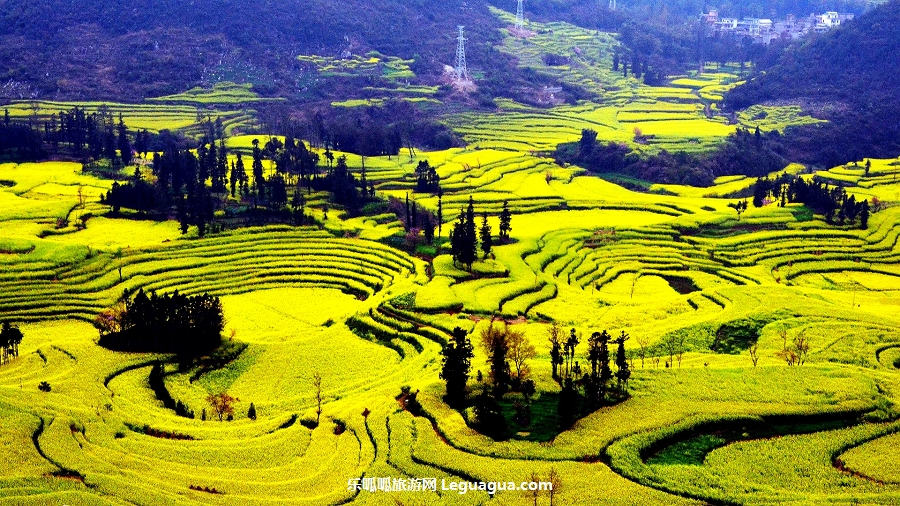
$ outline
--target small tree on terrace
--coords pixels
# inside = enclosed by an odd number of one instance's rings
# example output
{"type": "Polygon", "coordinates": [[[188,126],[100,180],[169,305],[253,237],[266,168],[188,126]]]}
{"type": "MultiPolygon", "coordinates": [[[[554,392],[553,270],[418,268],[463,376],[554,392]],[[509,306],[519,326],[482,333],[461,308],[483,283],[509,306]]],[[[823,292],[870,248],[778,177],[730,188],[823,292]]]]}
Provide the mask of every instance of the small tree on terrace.
{"type": "Polygon", "coordinates": [[[623,330],[621,334],[614,342],[617,344],[616,361],[617,369],[616,376],[618,383],[619,390],[624,392],[627,387],[631,374],[625,351],[624,343],[630,338],[623,330]]]}
{"type": "Polygon", "coordinates": [[[490,368],[490,378],[492,379],[495,396],[500,397],[504,394],[509,383],[510,373],[509,366],[507,362],[507,358],[509,349],[507,341],[507,332],[503,324],[495,325],[495,320],[491,319],[488,326],[481,331],[481,341],[483,349],[488,357],[488,361],[490,368]]]}
{"type": "Polygon", "coordinates": [[[520,384],[522,380],[524,380],[528,372],[528,368],[525,361],[536,357],[536,351],[534,347],[528,340],[524,331],[516,329],[507,328],[506,337],[509,357],[512,361],[516,370],[516,377],[520,384]]]}
{"type": "Polygon", "coordinates": [[[322,379],[317,370],[313,377],[313,384],[315,391],[315,396],[317,405],[316,414],[316,424],[318,427],[322,410],[323,395],[322,394],[322,379]]]}
{"type": "Polygon", "coordinates": [[[491,236],[492,232],[491,227],[487,219],[487,213],[483,212],[482,220],[482,224],[479,232],[481,241],[481,248],[484,254],[485,259],[490,254],[492,245],[492,240],[491,236]]]}
{"type": "Polygon", "coordinates": [[[748,203],[746,199],[736,203],[729,203],[728,206],[734,209],[737,213],[738,221],[740,221],[741,216],[747,209],[748,203]]]}
{"type": "Polygon", "coordinates": [[[18,357],[18,347],[23,338],[23,334],[17,326],[13,326],[8,322],[3,322],[0,328],[0,348],[2,348],[3,355],[2,360],[4,362],[8,362],[10,357],[18,357]]]}
{"type": "Polygon", "coordinates": [[[466,385],[471,367],[471,360],[474,355],[472,345],[465,331],[457,326],[453,331],[451,339],[443,348],[442,352],[443,358],[440,378],[446,381],[447,400],[450,405],[458,405],[464,401],[466,396],[466,385]]]}
{"type": "Polygon", "coordinates": [[[226,415],[233,415],[234,411],[233,406],[236,399],[225,392],[217,394],[211,394],[207,397],[207,401],[213,409],[213,411],[221,422],[226,415]]]}
{"type": "Polygon", "coordinates": [[[504,200],[502,210],[499,216],[500,223],[499,224],[499,235],[500,241],[504,243],[509,240],[509,235],[512,229],[511,224],[511,214],[508,207],[508,201],[504,200]]]}
{"type": "Polygon", "coordinates": [[[548,339],[551,347],[550,354],[552,369],[552,377],[555,379],[559,378],[559,366],[563,364],[564,361],[561,347],[564,334],[562,327],[557,322],[553,322],[548,329],[548,339]]]}

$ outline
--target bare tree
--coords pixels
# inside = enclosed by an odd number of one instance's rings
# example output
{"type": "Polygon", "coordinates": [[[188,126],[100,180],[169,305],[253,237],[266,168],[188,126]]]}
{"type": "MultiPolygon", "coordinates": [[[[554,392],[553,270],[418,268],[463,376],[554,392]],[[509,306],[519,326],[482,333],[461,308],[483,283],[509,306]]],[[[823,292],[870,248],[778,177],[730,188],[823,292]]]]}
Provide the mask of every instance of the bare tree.
{"type": "Polygon", "coordinates": [[[759,359],[758,350],[758,343],[754,343],[749,349],[750,357],[754,367],[756,367],[759,359]]]}
{"type": "Polygon", "coordinates": [[[678,365],[679,369],[681,367],[682,359],[685,352],[685,345],[686,337],[683,333],[679,333],[676,339],[676,349],[678,365]]]}
{"type": "Polygon", "coordinates": [[[646,354],[647,340],[646,336],[636,336],[636,340],[639,345],[639,357],[640,355],[642,370],[644,367],[644,362],[646,354]]]}
{"type": "Polygon", "coordinates": [[[207,401],[210,405],[220,421],[222,421],[225,415],[233,415],[234,412],[233,405],[236,400],[235,398],[224,392],[217,394],[211,394],[207,397],[207,401]]]}
{"type": "Polygon", "coordinates": [[[805,336],[805,332],[801,331],[794,339],[794,349],[797,356],[797,365],[803,365],[805,362],[810,349],[810,339],[805,336]]]}
{"type": "Polygon", "coordinates": [[[315,371],[313,378],[313,383],[315,390],[315,394],[317,405],[316,415],[317,415],[316,422],[317,426],[319,424],[320,418],[322,411],[322,402],[323,400],[321,384],[322,386],[322,379],[318,371],[315,371]]]}
{"type": "Polygon", "coordinates": [[[549,504],[552,506],[554,503],[554,499],[556,495],[559,491],[561,484],[561,478],[555,469],[556,468],[551,468],[548,477],[548,481],[550,485],[549,496],[550,500],[549,504]]]}
{"type": "Polygon", "coordinates": [[[788,328],[786,325],[782,325],[778,331],[778,334],[781,338],[783,342],[783,350],[787,350],[787,338],[788,328]]]}
{"type": "MultiPolygon", "coordinates": [[[[537,503],[540,492],[539,487],[535,487],[534,489],[530,489],[526,491],[526,497],[530,497],[533,502],[533,506],[537,506],[537,503]]],[[[533,483],[539,483],[540,479],[538,475],[533,471],[530,476],[530,481],[533,483]]]]}
{"type": "Polygon", "coordinates": [[[528,372],[528,368],[524,361],[534,358],[536,355],[535,347],[529,342],[523,330],[514,329],[507,327],[505,336],[508,348],[508,356],[513,362],[516,372],[516,376],[519,380],[523,380],[528,372]]]}
{"type": "Polygon", "coordinates": [[[670,334],[665,337],[663,343],[664,347],[669,356],[669,359],[667,363],[668,366],[674,366],[674,357],[677,352],[677,346],[676,337],[674,334],[670,334]]]}

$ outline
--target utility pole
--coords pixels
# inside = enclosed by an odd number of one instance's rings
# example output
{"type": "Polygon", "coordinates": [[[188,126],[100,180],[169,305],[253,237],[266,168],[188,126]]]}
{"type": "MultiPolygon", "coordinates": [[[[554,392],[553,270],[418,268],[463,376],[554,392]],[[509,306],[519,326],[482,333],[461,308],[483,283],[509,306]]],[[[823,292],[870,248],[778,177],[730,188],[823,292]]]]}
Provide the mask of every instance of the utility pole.
{"type": "Polygon", "coordinates": [[[469,81],[469,77],[467,69],[465,51],[465,47],[464,26],[458,26],[459,32],[457,40],[458,41],[456,58],[456,72],[457,82],[469,81]]]}
{"type": "Polygon", "coordinates": [[[521,33],[524,29],[524,13],[523,4],[524,0],[517,0],[517,8],[515,26],[516,30],[521,33]]]}

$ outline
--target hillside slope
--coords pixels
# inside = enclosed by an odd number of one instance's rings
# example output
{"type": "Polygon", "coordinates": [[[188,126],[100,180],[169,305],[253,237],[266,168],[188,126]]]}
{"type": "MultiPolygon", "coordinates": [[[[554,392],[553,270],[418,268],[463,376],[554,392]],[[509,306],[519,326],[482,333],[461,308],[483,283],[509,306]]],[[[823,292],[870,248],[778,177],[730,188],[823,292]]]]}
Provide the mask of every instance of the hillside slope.
{"type": "Polygon", "coordinates": [[[132,99],[175,93],[220,77],[253,84],[261,92],[288,96],[312,85],[295,56],[307,53],[337,57],[344,49],[358,55],[374,49],[386,55],[415,58],[413,69],[417,75],[435,75],[454,60],[456,25],[466,25],[470,41],[469,68],[483,69],[490,79],[492,73],[508,70],[508,59],[490,50],[499,37],[499,21],[489,13],[484,0],[352,0],[341,2],[301,0],[274,3],[261,0],[196,0],[189,2],[170,0],[125,0],[113,3],[90,0],[49,0],[38,2],[7,0],[0,11],[0,98],[17,99],[26,97],[132,99]]]}
{"type": "Polygon", "coordinates": [[[900,81],[900,53],[897,49],[900,38],[900,0],[894,0],[826,34],[813,38],[802,44],[789,46],[774,65],[733,90],[726,97],[725,105],[732,108],[742,108],[753,104],[775,101],[789,101],[803,104],[814,114],[832,121],[827,124],[803,127],[791,134],[797,143],[812,159],[817,152],[822,163],[835,165],[864,157],[893,157],[900,154],[900,97],[895,84],[900,81]]]}

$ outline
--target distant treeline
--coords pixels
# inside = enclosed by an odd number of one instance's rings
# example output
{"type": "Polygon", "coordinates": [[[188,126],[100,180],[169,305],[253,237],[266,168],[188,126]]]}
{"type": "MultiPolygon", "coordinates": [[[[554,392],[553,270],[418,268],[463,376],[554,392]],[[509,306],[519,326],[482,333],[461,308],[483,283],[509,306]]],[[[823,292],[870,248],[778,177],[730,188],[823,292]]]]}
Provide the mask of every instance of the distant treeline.
{"type": "Polygon", "coordinates": [[[612,142],[604,144],[597,141],[597,132],[586,128],[578,142],[560,144],[555,153],[556,162],[576,164],[596,173],[616,173],[654,182],[673,184],[684,184],[696,186],[711,186],[716,177],[737,174],[759,177],[784,168],[787,163],[784,156],[781,135],[776,131],[763,134],[758,129],[752,133],[744,129],[739,129],[727,138],[719,148],[707,154],[670,153],[664,150],[658,154],[644,157],[628,148],[625,144],[612,142]]]}
{"type": "Polygon", "coordinates": [[[821,179],[817,177],[810,181],[798,176],[788,174],[784,174],[775,179],[761,178],[757,180],[753,187],[753,204],[757,207],[763,206],[768,198],[772,198],[783,207],[787,203],[803,203],[818,213],[823,215],[827,223],[844,225],[845,223],[854,224],[859,220],[859,226],[862,230],[867,228],[871,210],[869,200],[857,201],[855,196],[848,194],[843,186],[830,186],[821,179]]]}
{"type": "Polygon", "coordinates": [[[149,296],[141,289],[133,298],[116,307],[106,310],[96,317],[94,324],[100,333],[99,345],[117,351],[174,353],[184,357],[199,357],[211,352],[221,344],[221,333],[224,327],[224,316],[220,299],[209,295],[187,296],[177,293],[159,296],[153,291],[149,296]]]}

